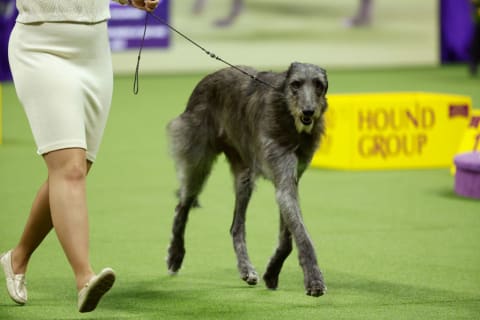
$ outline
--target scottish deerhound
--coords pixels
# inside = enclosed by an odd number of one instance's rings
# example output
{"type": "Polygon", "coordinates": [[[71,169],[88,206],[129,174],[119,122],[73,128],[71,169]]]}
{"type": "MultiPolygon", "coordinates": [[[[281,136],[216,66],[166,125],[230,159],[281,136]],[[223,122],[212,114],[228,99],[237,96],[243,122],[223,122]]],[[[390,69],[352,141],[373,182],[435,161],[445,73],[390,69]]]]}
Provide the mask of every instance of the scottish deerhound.
{"type": "Polygon", "coordinates": [[[282,73],[260,72],[248,67],[240,67],[273,87],[247,77],[233,68],[223,69],[207,76],[195,87],[184,112],[168,124],[168,131],[180,185],[179,198],[173,225],[171,242],[168,251],[167,263],[170,273],[176,273],[180,268],[185,254],[184,236],[189,210],[194,206],[215,161],[219,153],[224,153],[229,162],[235,183],[235,205],[233,221],[230,231],[238,263],[238,269],[243,280],[252,286],[258,282],[258,275],[248,257],[245,239],[245,216],[256,178],[261,175],[273,182],[276,192],[276,198],[280,211],[280,231],[278,247],[271,258],[263,277],[267,287],[273,289],[277,288],[279,275],[283,263],[292,250],[292,235],[298,248],[299,260],[304,273],[304,282],[307,295],[322,296],[326,291],[322,274],[318,266],[313,244],[304,225],[298,201],[298,183],[318,146],[324,129],[324,113],[327,107],[326,95],[328,84],[325,70],[315,65],[300,63],[292,63],[287,71],[282,73]]]}

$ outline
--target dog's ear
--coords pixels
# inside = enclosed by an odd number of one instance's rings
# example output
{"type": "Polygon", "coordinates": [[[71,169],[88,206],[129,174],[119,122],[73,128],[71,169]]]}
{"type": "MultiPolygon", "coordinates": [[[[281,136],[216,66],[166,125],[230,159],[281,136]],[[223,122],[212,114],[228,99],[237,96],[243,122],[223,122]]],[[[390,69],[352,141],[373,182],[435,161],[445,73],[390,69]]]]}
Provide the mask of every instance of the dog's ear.
{"type": "Polygon", "coordinates": [[[295,61],[291,63],[289,69],[294,68],[302,64],[302,63],[295,61]]]}
{"type": "Polygon", "coordinates": [[[320,71],[322,74],[325,80],[325,83],[324,94],[326,94],[328,90],[328,80],[327,71],[323,68],[319,67],[320,71]]]}
{"type": "Polygon", "coordinates": [[[295,69],[300,65],[302,64],[299,62],[292,62],[290,65],[288,70],[287,71],[286,77],[287,79],[291,77],[290,76],[295,69]]]}

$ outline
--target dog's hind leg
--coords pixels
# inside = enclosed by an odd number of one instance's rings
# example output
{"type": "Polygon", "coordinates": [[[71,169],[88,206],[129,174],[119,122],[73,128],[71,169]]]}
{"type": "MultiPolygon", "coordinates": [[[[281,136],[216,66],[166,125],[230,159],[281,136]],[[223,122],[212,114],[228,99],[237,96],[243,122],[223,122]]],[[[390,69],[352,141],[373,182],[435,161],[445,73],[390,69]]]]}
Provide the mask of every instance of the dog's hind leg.
{"type": "Polygon", "coordinates": [[[194,201],[194,198],[190,198],[185,200],[178,203],[175,209],[175,216],[172,228],[172,236],[170,244],[168,249],[167,264],[168,270],[170,274],[176,274],[180,268],[182,264],[185,253],[184,236],[185,229],[188,218],[189,211],[194,201]]]}
{"type": "Polygon", "coordinates": [[[195,168],[189,168],[188,173],[183,173],[182,184],[180,190],[180,198],[175,210],[175,215],[172,230],[172,236],[169,248],[168,249],[167,266],[170,273],[175,274],[181,267],[185,253],[184,235],[190,209],[195,202],[210,172],[214,159],[204,161],[209,158],[207,157],[195,168]]]}
{"type": "Polygon", "coordinates": [[[198,130],[189,130],[188,123],[177,118],[170,126],[169,130],[172,138],[173,150],[173,155],[176,162],[177,174],[180,182],[179,197],[179,201],[176,207],[174,220],[172,228],[172,236],[168,250],[167,262],[167,266],[170,273],[175,274],[181,267],[185,253],[184,235],[190,209],[195,204],[200,193],[210,172],[217,155],[214,151],[208,149],[207,144],[203,137],[206,135],[198,134],[198,130]],[[184,134],[175,134],[177,127],[184,128],[184,134]]]}
{"type": "Polygon", "coordinates": [[[263,276],[266,286],[270,289],[276,289],[278,286],[278,281],[280,272],[284,262],[291,252],[292,250],[292,236],[290,232],[286,226],[282,217],[280,215],[280,226],[279,243],[277,248],[274,254],[271,258],[269,262],[266,270],[263,276]]]}
{"type": "Polygon", "coordinates": [[[254,185],[254,178],[249,168],[243,167],[233,161],[232,157],[227,155],[231,164],[235,180],[235,205],[233,221],[230,229],[230,233],[232,237],[234,249],[237,257],[237,265],[241,278],[250,285],[256,285],[258,281],[258,275],[249,258],[246,243],[245,230],[246,212],[252,193],[254,185]]]}

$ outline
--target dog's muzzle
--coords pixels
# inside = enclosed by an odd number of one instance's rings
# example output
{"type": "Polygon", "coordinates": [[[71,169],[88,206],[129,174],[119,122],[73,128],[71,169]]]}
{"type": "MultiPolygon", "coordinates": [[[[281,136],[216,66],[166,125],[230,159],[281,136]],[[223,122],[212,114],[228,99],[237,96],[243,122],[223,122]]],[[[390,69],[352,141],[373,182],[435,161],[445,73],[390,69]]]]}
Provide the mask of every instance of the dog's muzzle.
{"type": "Polygon", "coordinates": [[[301,122],[305,125],[310,125],[313,121],[312,116],[313,118],[314,112],[313,110],[303,110],[301,115],[300,118],[301,122]]]}

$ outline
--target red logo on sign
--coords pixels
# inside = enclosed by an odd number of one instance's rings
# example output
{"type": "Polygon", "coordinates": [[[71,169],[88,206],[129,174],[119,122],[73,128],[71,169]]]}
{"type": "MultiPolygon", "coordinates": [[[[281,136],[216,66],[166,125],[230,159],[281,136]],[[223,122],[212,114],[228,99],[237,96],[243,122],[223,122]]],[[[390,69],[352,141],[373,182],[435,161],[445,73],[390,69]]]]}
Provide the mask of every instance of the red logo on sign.
{"type": "Polygon", "coordinates": [[[449,108],[449,117],[451,118],[459,116],[464,117],[468,117],[469,113],[469,109],[468,105],[450,105],[449,108]]]}
{"type": "Polygon", "coordinates": [[[471,119],[469,126],[470,127],[474,128],[478,128],[480,124],[480,116],[473,116],[471,119]]]}

